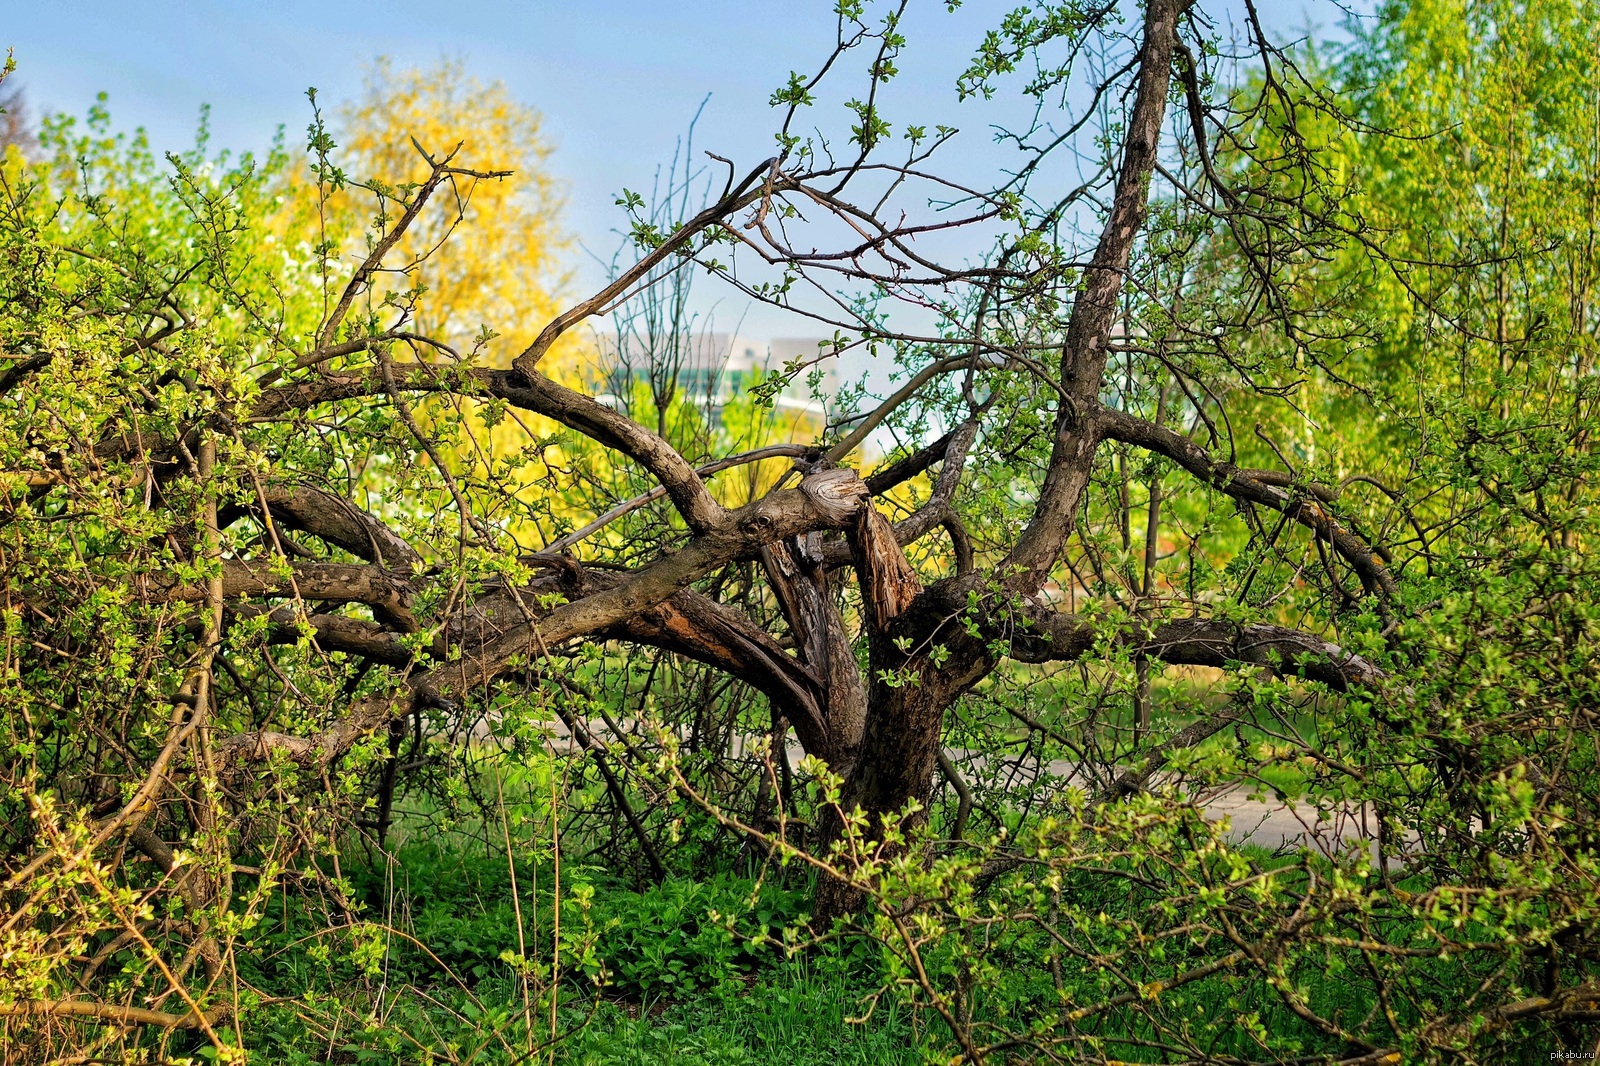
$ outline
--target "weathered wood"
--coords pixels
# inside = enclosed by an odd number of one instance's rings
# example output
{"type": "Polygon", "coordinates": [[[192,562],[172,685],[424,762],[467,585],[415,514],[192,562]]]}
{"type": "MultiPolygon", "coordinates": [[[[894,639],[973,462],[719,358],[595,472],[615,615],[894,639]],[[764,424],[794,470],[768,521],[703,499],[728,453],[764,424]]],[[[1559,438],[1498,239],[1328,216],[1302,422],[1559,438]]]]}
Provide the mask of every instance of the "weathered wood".
{"type": "Polygon", "coordinates": [[[870,506],[862,509],[858,519],[852,546],[862,591],[863,604],[869,612],[868,625],[873,631],[881,631],[908,608],[922,588],[920,580],[910,565],[890,523],[880,512],[870,506]]]}
{"type": "Polygon", "coordinates": [[[826,567],[821,564],[820,537],[815,533],[765,546],[760,558],[794,638],[798,657],[823,684],[820,708],[824,724],[816,745],[809,744],[802,733],[800,739],[807,752],[827,762],[836,773],[848,774],[856,759],[866,722],[866,696],[853,650],[837,606],[830,591],[826,567]]]}
{"type": "MultiPolygon", "coordinates": [[[[866,719],[859,755],[846,776],[841,796],[844,811],[860,809],[869,815],[869,835],[880,838],[886,819],[896,818],[909,802],[917,801],[925,810],[911,819],[915,825],[923,820],[937,762],[945,703],[943,688],[936,683],[926,645],[902,651],[888,630],[893,621],[914,602],[922,587],[887,519],[872,506],[864,507],[848,535],[861,592],[870,671],[866,719]]],[[[859,891],[828,877],[819,882],[816,905],[824,919],[858,909],[864,901],[859,891]]],[[[834,836],[842,829],[837,818],[825,818],[824,834],[834,836]]]]}
{"type": "Polygon", "coordinates": [[[863,510],[862,503],[870,494],[868,487],[852,469],[839,468],[819,471],[803,479],[800,487],[827,524],[842,525],[863,510]]]}

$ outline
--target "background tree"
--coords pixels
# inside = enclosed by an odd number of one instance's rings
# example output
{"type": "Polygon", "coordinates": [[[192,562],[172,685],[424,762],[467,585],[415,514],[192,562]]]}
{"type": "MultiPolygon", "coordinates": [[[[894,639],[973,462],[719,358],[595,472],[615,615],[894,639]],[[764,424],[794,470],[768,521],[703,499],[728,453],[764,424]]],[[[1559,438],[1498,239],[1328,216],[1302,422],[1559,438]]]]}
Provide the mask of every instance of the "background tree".
{"type": "MultiPolygon", "coordinates": [[[[24,155],[37,147],[37,139],[33,132],[25,96],[21,85],[13,84],[0,95],[0,152],[14,145],[24,155]]],[[[8,76],[15,69],[13,56],[8,52],[5,68],[8,76]]]]}
{"type": "MultiPolygon", "coordinates": [[[[568,238],[558,226],[563,197],[548,164],[552,150],[537,113],[514,99],[502,83],[482,84],[457,60],[447,60],[430,69],[396,70],[388,59],[379,59],[368,70],[360,97],[342,107],[333,131],[338,142],[337,161],[351,175],[381,175],[398,190],[426,183],[431,167],[413,144],[434,145],[463,167],[508,172],[503,178],[471,183],[452,210],[428,213],[404,230],[385,264],[399,283],[394,291],[420,287],[414,313],[417,330],[465,352],[481,346],[490,360],[504,363],[530,342],[540,325],[559,312],[558,296],[566,285],[568,238]],[[488,342],[478,340],[485,331],[495,334],[488,342]]],[[[347,235],[363,233],[373,224],[366,189],[332,197],[325,209],[347,235]]],[[[294,198],[303,211],[317,201],[311,195],[294,198]]]]}

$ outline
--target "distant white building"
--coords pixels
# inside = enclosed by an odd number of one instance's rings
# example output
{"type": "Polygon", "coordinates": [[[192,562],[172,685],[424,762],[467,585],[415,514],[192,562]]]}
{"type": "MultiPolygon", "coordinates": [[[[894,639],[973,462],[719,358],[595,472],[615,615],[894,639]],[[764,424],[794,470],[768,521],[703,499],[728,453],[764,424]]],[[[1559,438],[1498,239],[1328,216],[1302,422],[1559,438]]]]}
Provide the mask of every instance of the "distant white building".
{"type": "Polygon", "coordinates": [[[803,364],[774,399],[774,407],[784,413],[825,417],[825,404],[834,398],[840,385],[836,357],[819,358],[827,342],[820,338],[778,338],[763,340],[739,334],[708,332],[647,341],[635,337],[601,338],[602,373],[608,395],[601,398],[616,404],[633,383],[643,383],[659,390],[670,389],[704,405],[714,417],[728,401],[748,390],[757,380],[782,372],[796,360],[803,364]]]}

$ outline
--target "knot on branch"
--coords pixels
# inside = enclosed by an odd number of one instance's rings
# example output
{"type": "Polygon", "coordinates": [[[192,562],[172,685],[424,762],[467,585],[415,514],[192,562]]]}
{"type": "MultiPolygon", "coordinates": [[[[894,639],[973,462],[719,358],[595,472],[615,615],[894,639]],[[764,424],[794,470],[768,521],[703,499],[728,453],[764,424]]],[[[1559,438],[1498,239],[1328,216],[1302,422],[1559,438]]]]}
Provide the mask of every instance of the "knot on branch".
{"type": "Polygon", "coordinates": [[[836,468],[817,472],[805,477],[800,483],[799,489],[830,526],[843,526],[853,520],[861,510],[863,503],[871,495],[867,484],[850,468],[836,468]]]}

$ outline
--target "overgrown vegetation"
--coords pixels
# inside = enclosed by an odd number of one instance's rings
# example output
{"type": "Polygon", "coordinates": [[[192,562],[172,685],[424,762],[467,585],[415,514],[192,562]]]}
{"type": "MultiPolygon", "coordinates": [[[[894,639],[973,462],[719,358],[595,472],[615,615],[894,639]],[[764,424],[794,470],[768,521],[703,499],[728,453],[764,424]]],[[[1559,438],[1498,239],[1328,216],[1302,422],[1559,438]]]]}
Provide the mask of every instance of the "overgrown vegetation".
{"type": "Polygon", "coordinates": [[[365,100],[327,118],[315,96],[304,150],[159,155],[98,108],[83,121],[51,115],[0,164],[0,570],[5,625],[0,692],[0,1044],[7,1062],[843,1062],[1494,1063],[1600,1051],[1597,698],[1595,226],[1600,202],[1600,9],[1576,2],[1392,2],[1338,43],[1273,44],[1249,4],[1236,39],[1198,4],[1153,0],[1142,5],[1038,4],[1004,16],[951,79],[963,99],[1022,99],[1033,124],[1001,136],[990,181],[975,183],[956,130],[894,111],[906,6],[839,4],[837,49],[775,93],[777,155],[738,166],[681,154],[650,196],[619,194],[630,242],[604,290],[563,304],[559,231],[537,116],[453,67],[422,75],[377,68],[365,100]],[[833,337],[719,407],[680,377],[698,284],[772,304],[833,337]],[[779,418],[773,398],[856,349],[896,368],[886,397],[859,383],[826,396],[823,420],[779,418]]]}

